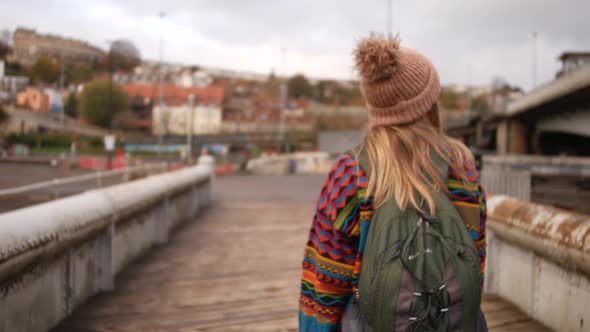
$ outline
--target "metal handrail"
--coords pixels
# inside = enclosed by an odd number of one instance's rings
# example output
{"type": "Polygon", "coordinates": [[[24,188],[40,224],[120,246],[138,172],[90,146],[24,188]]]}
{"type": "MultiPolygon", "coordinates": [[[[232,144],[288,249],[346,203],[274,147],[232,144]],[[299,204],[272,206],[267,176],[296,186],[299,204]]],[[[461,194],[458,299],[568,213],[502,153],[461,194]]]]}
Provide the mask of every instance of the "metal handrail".
{"type": "Polygon", "coordinates": [[[94,173],[77,176],[64,178],[58,178],[51,180],[39,182],[18,187],[0,190],[0,197],[16,195],[22,194],[36,190],[45,189],[57,186],[85,182],[93,180],[97,180],[100,186],[102,186],[102,180],[114,176],[124,174],[126,179],[134,172],[144,170],[148,170],[161,168],[165,170],[167,167],[167,163],[159,163],[157,164],[136,166],[132,167],[128,167],[121,169],[108,171],[94,172],[94,173]]]}

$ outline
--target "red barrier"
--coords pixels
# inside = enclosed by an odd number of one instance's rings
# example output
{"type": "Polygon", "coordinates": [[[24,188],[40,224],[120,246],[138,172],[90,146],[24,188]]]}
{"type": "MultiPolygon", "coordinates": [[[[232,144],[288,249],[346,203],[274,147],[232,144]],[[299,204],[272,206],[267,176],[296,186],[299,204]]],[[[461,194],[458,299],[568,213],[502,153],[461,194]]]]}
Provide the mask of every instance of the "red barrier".
{"type": "Polygon", "coordinates": [[[89,156],[81,156],[79,159],[79,168],[84,169],[96,170],[121,169],[126,168],[127,164],[125,158],[122,156],[118,156],[112,159],[111,165],[109,169],[108,160],[104,158],[101,158],[89,156]]]}
{"type": "Polygon", "coordinates": [[[232,164],[224,164],[222,165],[216,165],[215,168],[215,175],[218,176],[230,175],[234,173],[234,165],[232,164]]]}

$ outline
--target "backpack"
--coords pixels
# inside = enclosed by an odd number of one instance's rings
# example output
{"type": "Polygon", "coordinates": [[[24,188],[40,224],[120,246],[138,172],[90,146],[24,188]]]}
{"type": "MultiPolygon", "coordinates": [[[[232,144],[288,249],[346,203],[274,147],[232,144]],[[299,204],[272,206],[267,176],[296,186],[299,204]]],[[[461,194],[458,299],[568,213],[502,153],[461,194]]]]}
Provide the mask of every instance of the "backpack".
{"type": "MultiPolygon", "coordinates": [[[[392,198],[374,211],[365,244],[358,290],[349,306],[342,323],[343,331],[394,331],[398,332],[415,331],[455,331],[468,332],[480,330],[483,317],[480,310],[483,281],[474,244],[464,222],[480,222],[472,220],[480,213],[460,213],[445,194],[441,192],[432,194],[436,205],[436,216],[425,215],[410,207],[403,212],[392,198]]],[[[366,149],[357,149],[351,153],[365,172],[370,171],[366,149]]],[[[441,177],[446,179],[449,166],[433,152],[433,159],[441,177]]]]}

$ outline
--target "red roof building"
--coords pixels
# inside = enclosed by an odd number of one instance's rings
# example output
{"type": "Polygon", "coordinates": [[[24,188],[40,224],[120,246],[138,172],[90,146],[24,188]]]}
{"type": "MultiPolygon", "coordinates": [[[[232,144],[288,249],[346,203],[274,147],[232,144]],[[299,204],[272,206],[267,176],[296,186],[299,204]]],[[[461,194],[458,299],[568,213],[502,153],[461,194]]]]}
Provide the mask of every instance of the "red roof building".
{"type": "MultiPolygon", "coordinates": [[[[199,87],[184,87],[171,84],[164,84],[162,87],[162,91],[164,102],[167,106],[180,106],[185,104],[188,102],[188,98],[191,94],[195,96],[195,104],[206,104],[221,105],[223,100],[223,88],[219,86],[199,87]]],[[[159,101],[159,86],[156,84],[149,85],[145,84],[124,84],[122,87],[125,93],[131,98],[141,98],[145,100],[146,104],[150,103],[157,104],[159,101]]]]}

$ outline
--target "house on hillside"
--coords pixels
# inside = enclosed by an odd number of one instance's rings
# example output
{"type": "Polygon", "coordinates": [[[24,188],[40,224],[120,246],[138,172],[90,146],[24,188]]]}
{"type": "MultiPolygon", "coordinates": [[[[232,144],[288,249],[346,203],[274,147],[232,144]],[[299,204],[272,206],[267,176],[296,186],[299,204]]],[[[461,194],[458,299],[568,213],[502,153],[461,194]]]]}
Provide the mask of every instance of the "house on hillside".
{"type": "Polygon", "coordinates": [[[34,112],[45,112],[49,111],[50,107],[50,96],[41,89],[32,87],[28,87],[22,91],[17,94],[16,102],[17,106],[34,112]]]}
{"type": "Polygon", "coordinates": [[[160,107],[160,93],[159,86],[155,84],[124,84],[123,89],[130,99],[134,110],[141,114],[141,118],[151,118],[151,134],[158,134],[162,132],[173,135],[185,135],[191,126],[190,120],[190,95],[193,99],[192,116],[192,131],[194,135],[218,133],[221,127],[222,115],[223,88],[217,86],[201,87],[184,87],[166,83],[162,87],[162,101],[163,107],[160,107]]]}
{"type": "Polygon", "coordinates": [[[260,96],[240,97],[234,96],[224,103],[222,132],[233,133],[237,132],[246,133],[275,132],[279,132],[282,128],[287,131],[313,131],[315,124],[315,118],[307,112],[308,102],[305,100],[294,100],[281,109],[280,103],[275,99],[259,95],[260,96]]]}

